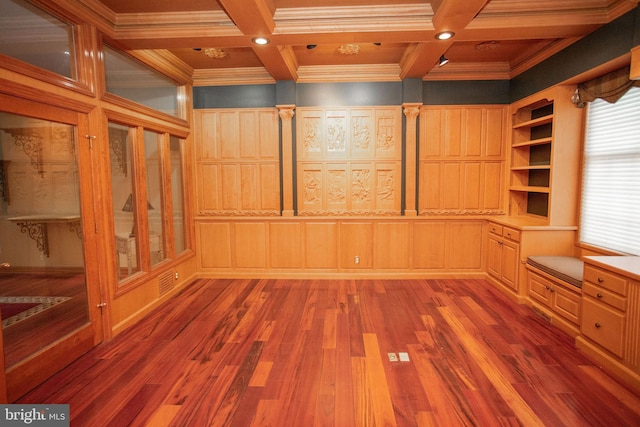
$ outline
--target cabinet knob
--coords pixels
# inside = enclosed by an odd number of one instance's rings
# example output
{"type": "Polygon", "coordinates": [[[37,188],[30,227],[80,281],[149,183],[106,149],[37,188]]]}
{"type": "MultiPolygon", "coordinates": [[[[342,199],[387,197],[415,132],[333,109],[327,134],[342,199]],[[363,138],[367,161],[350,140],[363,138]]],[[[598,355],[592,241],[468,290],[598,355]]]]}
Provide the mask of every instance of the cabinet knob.
{"type": "Polygon", "coordinates": [[[603,278],[599,277],[598,277],[597,281],[600,283],[601,283],[605,280],[603,278]]]}
{"type": "Polygon", "coordinates": [[[549,289],[552,294],[554,292],[554,288],[550,287],[549,289]]]}
{"type": "Polygon", "coordinates": [[[597,293],[597,298],[601,298],[604,296],[600,293],[597,293]]]}
{"type": "Polygon", "coordinates": [[[511,234],[509,233],[507,233],[507,237],[510,238],[511,236],[511,234]]]}
{"type": "Polygon", "coordinates": [[[596,322],[594,326],[597,328],[600,328],[601,326],[601,324],[597,322],[596,322]]]}

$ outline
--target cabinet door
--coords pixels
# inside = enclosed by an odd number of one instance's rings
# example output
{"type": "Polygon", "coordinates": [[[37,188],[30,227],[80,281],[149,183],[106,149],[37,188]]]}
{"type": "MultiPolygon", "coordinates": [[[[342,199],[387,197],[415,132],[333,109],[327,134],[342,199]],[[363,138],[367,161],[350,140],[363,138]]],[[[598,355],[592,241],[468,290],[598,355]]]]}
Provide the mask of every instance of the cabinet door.
{"type": "Polygon", "coordinates": [[[502,246],[502,263],[501,280],[506,285],[517,291],[518,287],[517,272],[518,274],[518,258],[519,246],[504,240],[502,246]]]}
{"type": "Polygon", "coordinates": [[[499,279],[501,278],[502,250],[502,241],[495,238],[491,237],[489,238],[488,255],[488,262],[487,269],[490,274],[495,277],[499,279]]]}

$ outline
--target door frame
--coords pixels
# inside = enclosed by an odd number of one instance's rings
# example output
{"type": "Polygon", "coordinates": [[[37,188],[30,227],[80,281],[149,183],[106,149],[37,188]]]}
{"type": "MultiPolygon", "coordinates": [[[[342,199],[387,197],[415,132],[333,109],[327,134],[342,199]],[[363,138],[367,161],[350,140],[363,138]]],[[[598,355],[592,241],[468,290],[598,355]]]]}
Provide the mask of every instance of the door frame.
{"type": "Polygon", "coordinates": [[[18,95],[12,90],[0,94],[0,111],[35,118],[68,124],[75,127],[77,144],[76,149],[79,183],[82,231],[89,320],[87,324],[13,366],[6,372],[4,364],[4,347],[0,333],[0,402],[12,402],[97,345],[104,340],[105,320],[101,302],[106,299],[102,296],[107,294],[100,279],[98,227],[99,221],[95,214],[100,211],[98,206],[100,190],[99,185],[94,178],[99,172],[99,156],[92,148],[92,138],[90,114],[96,110],[95,106],[76,101],[63,103],[63,107],[54,106],[60,105],[58,97],[42,93],[38,99],[44,102],[35,101],[33,96],[34,88],[22,88],[27,98],[18,95]]]}

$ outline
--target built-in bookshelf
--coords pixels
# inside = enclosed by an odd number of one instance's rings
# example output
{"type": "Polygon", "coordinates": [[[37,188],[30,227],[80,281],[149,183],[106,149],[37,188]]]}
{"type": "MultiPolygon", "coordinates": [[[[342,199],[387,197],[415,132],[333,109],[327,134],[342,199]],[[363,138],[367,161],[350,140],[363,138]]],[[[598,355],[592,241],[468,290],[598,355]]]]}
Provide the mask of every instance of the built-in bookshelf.
{"type": "Polygon", "coordinates": [[[509,196],[510,200],[510,216],[529,216],[553,223],[565,225],[575,224],[578,184],[579,145],[580,129],[582,125],[582,110],[570,103],[571,87],[558,86],[536,96],[529,97],[513,105],[509,196]]]}

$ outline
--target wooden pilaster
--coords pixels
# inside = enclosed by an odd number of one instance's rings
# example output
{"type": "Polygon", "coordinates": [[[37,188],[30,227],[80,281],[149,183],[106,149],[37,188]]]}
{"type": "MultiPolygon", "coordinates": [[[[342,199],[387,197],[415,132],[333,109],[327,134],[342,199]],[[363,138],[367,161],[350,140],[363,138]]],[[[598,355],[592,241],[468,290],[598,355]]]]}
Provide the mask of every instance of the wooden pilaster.
{"type": "Polygon", "coordinates": [[[403,111],[406,117],[406,147],[405,151],[406,155],[405,202],[405,208],[404,212],[405,216],[417,216],[416,195],[416,186],[417,178],[416,174],[417,152],[417,117],[419,116],[421,103],[403,103],[403,111]]]}
{"type": "Polygon", "coordinates": [[[295,105],[277,105],[281,122],[282,136],[282,175],[283,203],[282,216],[294,216],[293,195],[294,190],[293,179],[293,138],[292,119],[294,115],[295,105]]]}

